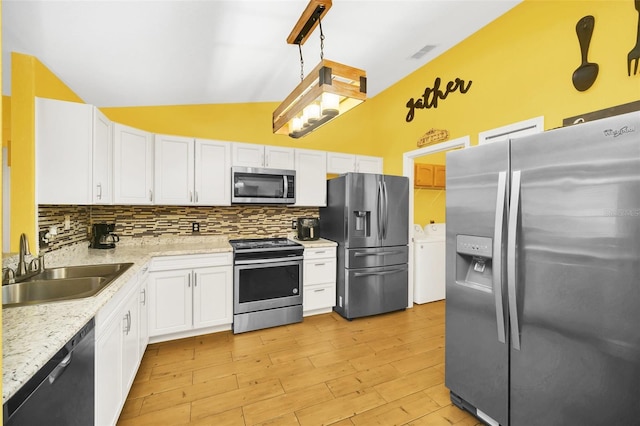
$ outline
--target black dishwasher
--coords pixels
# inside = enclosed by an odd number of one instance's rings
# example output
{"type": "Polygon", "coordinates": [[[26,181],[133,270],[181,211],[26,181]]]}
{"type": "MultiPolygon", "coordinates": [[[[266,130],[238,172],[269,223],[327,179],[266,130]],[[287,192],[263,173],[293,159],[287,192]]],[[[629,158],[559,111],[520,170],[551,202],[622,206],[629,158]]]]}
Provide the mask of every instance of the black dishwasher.
{"type": "Polygon", "coordinates": [[[93,318],[73,337],[23,386],[3,406],[4,425],[50,425],[85,426],[94,424],[94,387],[95,365],[94,359],[95,351],[95,322],[93,318]]]}

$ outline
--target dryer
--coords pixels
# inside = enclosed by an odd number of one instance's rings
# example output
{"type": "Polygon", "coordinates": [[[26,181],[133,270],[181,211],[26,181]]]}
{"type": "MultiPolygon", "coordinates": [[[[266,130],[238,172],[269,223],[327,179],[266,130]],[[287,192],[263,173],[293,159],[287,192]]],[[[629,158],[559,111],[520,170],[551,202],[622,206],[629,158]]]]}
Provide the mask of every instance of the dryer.
{"type": "Polygon", "coordinates": [[[423,232],[414,232],[414,302],[420,304],[445,299],[445,270],[446,266],[445,259],[445,253],[446,227],[445,223],[432,223],[424,226],[423,232]]]}

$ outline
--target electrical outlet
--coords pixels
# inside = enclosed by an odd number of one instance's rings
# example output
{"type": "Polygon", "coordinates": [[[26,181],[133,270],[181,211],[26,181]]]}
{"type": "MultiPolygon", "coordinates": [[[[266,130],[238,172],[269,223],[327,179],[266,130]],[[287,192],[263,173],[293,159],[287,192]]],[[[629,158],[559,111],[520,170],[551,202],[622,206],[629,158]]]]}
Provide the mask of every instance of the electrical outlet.
{"type": "Polygon", "coordinates": [[[291,229],[297,229],[297,221],[294,219],[292,219],[291,224],[291,229]]]}
{"type": "Polygon", "coordinates": [[[193,222],[192,225],[192,232],[200,232],[200,224],[196,222],[193,222]]]}

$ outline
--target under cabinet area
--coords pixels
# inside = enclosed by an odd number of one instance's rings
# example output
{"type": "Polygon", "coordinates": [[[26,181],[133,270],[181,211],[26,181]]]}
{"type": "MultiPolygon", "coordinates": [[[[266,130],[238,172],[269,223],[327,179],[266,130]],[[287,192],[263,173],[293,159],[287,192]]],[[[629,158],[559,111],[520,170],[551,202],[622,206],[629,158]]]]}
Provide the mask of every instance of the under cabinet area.
{"type": "Polygon", "coordinates": [[[316,248],[305,248],[303,262],[303,281],[304,285],[303,294],[303,315],[306,316],[330,312],[335,305],[336,301],[336,247],[318,247],[316,248]]]}
{"type": "Polygon", "coordinates": [[[181,256],[166,256],[154,258],[151,264],[148,283],[149,307],[149,334],[151,343],[205,333],[230,329],[233,321],[232,303],[233,299],[233,274],[231,253],[181,256]]]}

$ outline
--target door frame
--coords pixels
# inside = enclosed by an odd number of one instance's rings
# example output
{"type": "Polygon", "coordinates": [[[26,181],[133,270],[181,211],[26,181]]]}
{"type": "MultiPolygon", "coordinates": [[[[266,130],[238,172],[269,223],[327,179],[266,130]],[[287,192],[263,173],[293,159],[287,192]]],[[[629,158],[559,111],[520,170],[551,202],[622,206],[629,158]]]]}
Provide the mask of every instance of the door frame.
{"type": "Polygon", "coordinates": [[[413,227],[414,221],[414,159],[423,156],[458,148],[469,148],[471,145],[470,136],[465,136],[460,138],[432,145],[404,153],[403,156],[403,175],[409,179],[409,234],[408,238],[409,244],[409,259],[408,266],[409,280],[408,303],[407,308],[413,308],[414,279],[414,264],[413,260],[414,252],[413,244],[414,240],[414,231],[413,227]]]}

